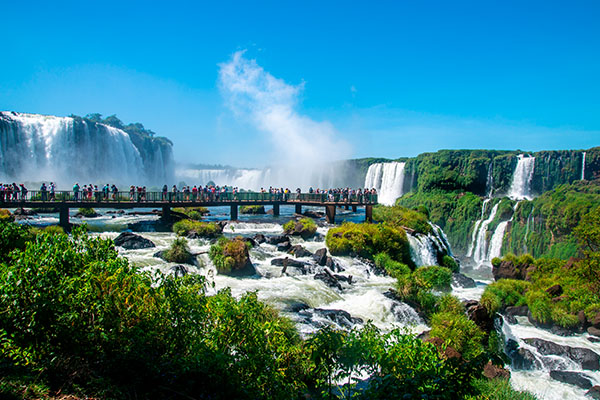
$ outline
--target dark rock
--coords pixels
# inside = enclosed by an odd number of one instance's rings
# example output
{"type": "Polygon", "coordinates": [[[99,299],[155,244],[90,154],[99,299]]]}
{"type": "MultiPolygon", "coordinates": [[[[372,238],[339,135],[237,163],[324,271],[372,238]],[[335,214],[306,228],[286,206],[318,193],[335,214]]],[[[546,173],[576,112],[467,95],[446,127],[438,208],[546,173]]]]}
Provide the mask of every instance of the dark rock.
{"type": "Polygon", "coordinates": [[[598,337],[600,337],[600,329],[597,328],[592,326],[587,329],[588,334],[598,337]]]}
{"type": "Polygon", "coordinates": [[[521,270],[510,261],[505,260],[501,262],[498,266],[493,266],[492,271],[495,280],[504,279],[518,279],[522,280],[524,277],[521,270]]]}
{"type": "Polygon", "coordinates": [[[22,208],[18,208],[13,211],[13,215],[18,216],[35,216],[39,214],[35,211],[31,209],[22,208]]]}
{"type": "Polygon", "coordinates": [[[326,285],[330,287],[335,288],[341,291],[343,289],[341,285],[334,275],[329,272],[330,271],[325,270],[325,272],[315,274],[314,277],[315,280],[319,280],[323,281],[326,285]]]}
{"type": "Polygon", "coordinates": [[[183,265],[179,264],[181,265],[176,265],[170,268],[170,271],[177,277],[182,277],[188,274],[189,272],[188,268],[183,265]]]}
{"type": "Polygon", "coordinates": [[[431,330],[426,330],[417,336],[417,338],[423,341],[425,341],[430,338],[430,334],[431,330]]]}
{"type": "Polygon", "coordinates": [[[459,287],[466,288],[475,288],[476,286],[476,282],[472,279],[461,273],[453,273],[452,276],[452,284],[459,287]]]}
{"type": "Polygon", "coordinates": [[[562,287],[558,284],[556,284],[546,289],[546,292],[552,297],[560,296],[563,292],[563,291],[562,287]]]}
{"type": "Polygon", "coordinates": [[[114,240],[115,245],[122,247],[129,250],[136,249],[152,248],[156,245],[151,241],[141,236],[130,232],[124,232],[118,236],[114,240]]]}
{"type": "Polygon", "coordinates": [[[334,274],[333,277],[339,281],[347,282],[345,283],[352,284],[353,282],[353,276],[351,275],[346,275],[348,276],[342,275],[334,274]]]}
{"type": "Polygon", "coordinates": [[[491,379],[510,379],[510,372],[506,369],[502,367],[494,365],[491,361],[487,361],[489,362],[484,366],[483,374],[486,378],[491,379]]]}
{"type": "Polygon", "coordinates": [[[550,377],[561,382],[577,386],[583,389],[588,389],[592,388],[592,383],[590,379],[585,375],[578,372],[570,371],[560,371],[554,370],[550,372],[550,377]]]}
{"type": "Polygon", "coordinates": [[[490,333],[494,328],[494,321],[492,317],[484,306],[478,303],[466,309],[467,316],[481,329],[485,332],[490,333]]]}
{"type": "Polygon", "coordinates": [[[277,250],[281,252],[286,252],[291,249],[291,243],[288,241],[280,243],[277,246],[277,250]]]}
{"type": "Polygon", "coordinates": [[[96,212],[90,213],[85,215],[79,212],[74,215],[75,218],[96,218],[100,216],[101,215],[96,212]]]}
{"type": "Polygon", "coordinates": [[[266,239],[264,235],[259,233],[254,236],[254,241],[259,244],[266,242],[266,239]]]}
{"type": "Polygon", "coordinates": [[[600,337],[592,336],[588,336],[587,339],[589,342],[594,343],[599,343],[600,341],[600,337]]]}
{"type": "MultiPolygon", "coordinates": [[[[154,253],[153,257],[159,258],[165,261],[170,262],[170,261],[165,258],[165,254],[166,250],[162,250],[155,253],[154,253]]],[[[195,264],[195,256],[194,256],[190,253],[188,258],[184,261],[182,261],[186,264],[190,264],[191,265],[195,264]]]]}
{"type": "Polygon", "coordinates": [[[326,309],[314,308],[314,313],[335,323],[340,326],[350,328],[357,324],[362,324],[364,321],[360,318],[356,317],[352,317],[349,313],[343,310],[335,309],[326,309]]]}
{"type": "Polygon", "coordinates": [[[281,235],[277,236],[272,236],[267,238],[266,241],[269,244],[275,245],[286,242],[290,242],[290,237],[286,235],[281,235]]]}
{"type": "Polygon", "coordinates": [[[296,245],[291,247],[288,251],[290,253],[297,257],[309,257],[313,255],[313,253],[312,253],[300,245],[296,245]]]}
{"type": "MultiPolygon", "coordinates": [[[[290,259],[288,257],[287,264],[287,268],[292,267],[296,268],[301,269],[303,275],[308,273],[309,271],[310,264],[298,260],[290,259]]],[[[283,258],[277,258],[271,260],[271,265],[283,267],[285,259],[283,258]]]]}
{"type": "Polygon", "coordinates": [[[105,212],[107,213],[105,214],[118,214],[120,215],[125,214],[125,211],[123,210],[110,210],[105,212]]]}
{"type": "Polygon", "coordinates": [[[316,219],[323,218],[325,215],[325,213],[311,210],[307,210],[303,212],[302,215],[312,218],[316,219]]]}
{"type": "Polygon", "coordinates": [[[450,346],[446,346],[444,342],[441,338],[435,337],[431,337],[423,341],[432,344],[435,346],[439,353],[443,355],[447,359],[461,359],[462,355],[456,350],[450,346]]]}
{"type": "Polygon", "coordinates": [[[598,385],[594,386],[587,392],[586,391],[586,395],[594,399],[600,399],[600,386],[596,386],[598,385]]]}
{"type": "Polygon", "coordinates": [[[322,248],[318,250],[313,254],[313,258],[317,263],[319,265],[324,266],[326,265],[327,257],[327,250],[326,248],[322,248]]]}
{"type": "Polygon", "coordinates": [[[598,328],[600,329],[600,312],[594,316],[590,322],[593,327],[598,328]]]}
{"type": "Polygon", "coordinates": [[[537,338],[530,338],[528,339],[524,339],[525,342],[537,348],[540,353],[544,355],[556,355],[566,357],[576,362],[581,365],[582,369],[591,370],[596,370],[600,369],[600,355],[589,349],[556,344],[556,343],[537,338]]]}
{"type": "Polygon", "coordinates": [[[510,324],[515,324],[517,323],[516,316],[527,316],[529,312],[528,305],[523,305],[525,306],[510,306],[506,307],[503,313],[507,320],[510,324]]]}
{"type": "Polygon", "coordinates": [[[511,358],[512,364],[511,362],[512,367],[518,370],[527,370],[540,369],[543,365],[535,356],[531,351],[525,348],[521,348],[515,340],[509,339],[505,347],[505,351],[507,355],[511,358]]]}
{"type": "Polygon", "coordinates": [[[305,303],[301,302],[296,302],[291,304],[284,308],[284,310],[289,312],[296,313],[297,313],[301,311],[306,310],[310,308],[310,306],[305,303]]]}
{"type": "Polygon", "coordinates": [[[325,266],[329,268],[331,270],[337,272],[343,272],[344,270],[333,258],[328,256],[326,260],[325,266]]]}

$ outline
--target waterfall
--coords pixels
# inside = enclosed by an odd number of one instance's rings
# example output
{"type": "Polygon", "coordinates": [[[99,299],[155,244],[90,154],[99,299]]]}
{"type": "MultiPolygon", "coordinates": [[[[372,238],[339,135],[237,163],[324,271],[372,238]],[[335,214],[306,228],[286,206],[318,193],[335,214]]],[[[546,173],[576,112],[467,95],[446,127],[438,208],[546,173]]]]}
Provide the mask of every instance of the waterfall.
{"type": "Polygon", "coordinates": [[[162,144],[157,149],[153,138],[140,139],[141,148],[135,145],[129,134],[119,129],[100,124],[90,123],[82,119],[7,112],[0,112],[0,179],[14,181],[46,182],[53,181],[62,187],[70,187],[76,180],[81,184],[90,183],[147,184],[161,184],[172,175],[172,161],[171,144],[162,144]]]}
{"type": "Polygon", "coordinates": [[[378,202],[387,205],[393,205],[397,199],[403,195],[404,177],[404,172],[405,162],[390,162],[388,163],[378,163],[370,165],[365,178],[365,188],[375,188],[378,193],[378,202]]]}
{"type": "Polygon", "coordinates": [[[487,260],[488,251],[487,253],[488,246],[487,231],[488,225],[493,221],[495,217],[500,203],[495,204],[490,213],[489,217],[481,222],[477,235],[476,243],[473,256],[474,260],[478,263],[480,263],[487,260]]]}
{"type": "Polygon", "coordinates": [[[513,176],[512,182],[507,196],[514,200],[532,199],[531,190],[531,185],[535,164],[535,157],[526,156],[523,154],[518,155],[518,161],[513,176]]]}
{"type": "Polygon", "coordinates": [[[499,223],[491,238],[490,245],[489,253],[487,259],[490,260],[497,257],[501,257],[501,250],[503,242],[504,235],[509,221],[504,221],[499,223]]]}
{"type": "Polygon", "coordinates": [[[411,253],[411,257],[417,266],[424,266],[437,265],[437,260],[436,251],[433,245],[433,241],[427,236],[422,234],[418,234],[412,235],[408,234],[407,237],[409,241],[411,253]]]}
{"type": "Polygon", "coordinates": [[[493,185],[494,185],[493,179],[492,166],[492,162],[490,162],[488,166],[488,169],[486,183],[486,197],[490,198],[493,194],[494,189],[493,185]]]}
{"type": "Polygon", "coordinates": [[[466,257],[472,257],[479,231],[479,228],[481,224],[484,220],[485,212],[487,205],[491,199],[490,198],[486,198],[483,202],[482,206],[481,215],[480,219],[476,221],[475,225],[473,229],[471,241],[467,252],[466,257]]]}
{"type": "Polygon", "coordinates": [[[581,180],[585,180],[585,170],[586,156],[586,152],[583,152],[582,154],[582,158],[581,175],[581,180]]]}
{"type": "Polygon", "coordinates": [[[530,234],[531,226],[533,223],[533,213],[536,207],[532,207],[532,208],[527,219],[526,226],[526,231],[524,237],[524,244],[525,252],[527,253],[528,251],[527,242],[529,234],[530,234]]]}

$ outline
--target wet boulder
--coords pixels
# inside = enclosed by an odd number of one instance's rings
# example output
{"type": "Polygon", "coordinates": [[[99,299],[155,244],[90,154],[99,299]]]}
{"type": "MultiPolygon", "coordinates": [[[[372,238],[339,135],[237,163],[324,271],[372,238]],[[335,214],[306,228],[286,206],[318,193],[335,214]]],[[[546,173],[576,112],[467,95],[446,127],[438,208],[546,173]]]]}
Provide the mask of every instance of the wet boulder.
{"type": "Polygon", "coordinates": [[[474,288],[476,287],[476,283],[474,279],[470,278],[465,275],[461,273],[453,273],[452,276],[452,285],[457,287],[466,288],[474,288]]]}
{"type": "Polygon", "coordinates": [[[170,268],[169,271],[176,277],[182,277],[188,274],[189,272],[188,268],[183,265],[179,264],[181,265],[176,265],[170,268]]]}
{"type": "Polygon", "coordinates": [[[525,306],[510,306],[506,307],[503,313],[506,318],[506,319],[510,324],[514,324],[517,323],[516,316],[527,316],[529,313],[529,309],[527,305],[523,305],[525,306]]]}
{"type": "Polygon", "coordinates": [[[291,243],[288,241],[280,243],[277,246],[277,250],[281,252],[286,252],[291,249],[291,243]]]}
{"type": "Polygon", "coordinates": [[[505,349],[506,354],[510,357],[512,362],[511,364],[514,369],[519,370],[531,370],[543,368],[543,364],[535,356],[529,349],[521,347],[519,345],[515,340],[509,339],[506,344],[505,349]]]}
{"type": "Polygon", "coordinates": [[[552,370],[550,373],[550,377],[558,381],[569,384],[577,386],[583,389],[588,389],[592,388],[592,383],[589,377],[579,372],[572,371],[568,371],[552,370]]]}
{"type": "Polygon", "coordinates": [[[493,266],[492,270],[493,276],[496,281],[500,279],[516,279],[520,280],[524,279],[524,275],[520,268],[512,262],[507,260],[505,260],[494,266],[493,266]]]}
{"type": "Polygon", "coordinates": [[[323,271],[325,272],[315,274],[314,277],[315,280],[320,280],[324,282],[327,286],[337,289],[341,291],[343,289],[338,279],[332,274],[327,270],[323,271]]]}
{"type": "Polygon", "coordinates": [[[311,210],[307,210],[303,212],[302,215],[312,218],[317,219],[325,217],[325,213],[311,210]]]}
{"type": "Polygon", "coordinates": [[[357,324],[362,324],[364,321],[360,318],[356,317],[352,317],[349,313],[343,310],[335,309],[324,309],[316,308],[313,310],[316,315],[331,321],[342,327],[351,328],[357,324]]]}
{"type": "Polygon", "coordinates": [[[510,372],[505,368],[493,364],[489,361],[484,367],[483,374],[486,378],[491,379],[510,379],[510,372]]]}
{"type": "Polygon", "coordinates": [[[546,289],[546,291],[551,297],[555,297],[560,296],[563,292],[561,285],[557,284],[546,289]]]}
{"type": "Polygon", "coordinates": [[[114,240],[114,245],[122,247],[128,250],[138,249],[151,248],[155,247],[155,244],[151,241],[139,235],[135,234],[131,232],[124,232],[117,236],[114,240]]]}
{"type": "Polygon", "coordinates": [[[586,395],[594,399],[600,399],[600,386],[596,385],[597,386],[593,386],[587,393],[586,391],[586,395]]]}
{"type": "Polygon", "coordinates": [[[259,233],[254,236],[254,241],[259,244],[266,242],[266,239],[264,235],[259,233]]]}
{"type": "MultiPolygon", "coordinates": [[[[301,270],[303,275],[307,274],[309,272],[310,268],[310,264],[297,260],[288,258],[287,261],[287,267],[289,268],[291,267],[296,268],[301,270]]],[[[277,258],[271,260],[271,265],[275,266],[279,266],[283,267],[285,262],[285,258],[277,258]]]]}
{"type": "Polygon", "coordinates": [[[596,337],[600,337],[600,329],[597,328],[592,326],[587,329],[588,334],[589,334],[596,337]]]}
{"type": "Polygon", "coordinates": [[[536,347],[539,352],[544,355],[555,355],[568,358],[582,366],[582,369],[591,370],[600,370],[600,356],[592,350],[584,348],[562,345],[538,338],[523,339],[526,343],[536,347]]]}
{"type": "Polygon", "coordinates": [[[277,245],[286,242],[290,242],[290,237],[286,235],[279,235],[277,236],[273,236],[269,237],[266,239],[266,243],[273,245],[277,245]]]}
{"type": "Polygon", "coordinates": [[[326,260],[325,266],[327,267],[331,270],[337,272],[343,272],[344,270],[333,258],[328,256],[326,260]]]}
{"type": "Polygon", "coordinates": [[[466,306],[466,311],[468,318],[474,322],[481,329],[485,332],[490,333],[494,328],[494,321],[492,317],[484,306],[477,301],[476,304],[472,304],[467,308],[466,306]]]}
{"type": "Polygon", "coordinates": [[[327,257],[327,249],[325,248],[321,248],[314,253],[313,258],[318,265],[324,266],[326,265],[327,257]]]}
{"type": "Polygon", "coordinates": [[[301,245],[296,245],[291,247],[288,251],[288,252],[296,257],[311,257],[313,254],[301,245]]]}

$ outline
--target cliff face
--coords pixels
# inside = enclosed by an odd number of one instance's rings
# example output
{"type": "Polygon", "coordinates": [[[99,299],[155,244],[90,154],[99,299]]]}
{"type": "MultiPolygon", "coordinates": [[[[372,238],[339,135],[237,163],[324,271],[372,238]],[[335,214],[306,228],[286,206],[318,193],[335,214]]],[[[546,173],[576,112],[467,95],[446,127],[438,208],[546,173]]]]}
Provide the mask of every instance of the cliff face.
{"type": "Polygon", "coordinates": [[[128,133],[120,129],[77,117],[59,117],[7,112],[0,112],[0,176],[3,181],[54,181],[64,186],[70,186],[74,181],[87,182],[112,182],[129,185],[133,184],[160,185],[173,181],[174,167],[171,142],[166,139],[128,133]]]}

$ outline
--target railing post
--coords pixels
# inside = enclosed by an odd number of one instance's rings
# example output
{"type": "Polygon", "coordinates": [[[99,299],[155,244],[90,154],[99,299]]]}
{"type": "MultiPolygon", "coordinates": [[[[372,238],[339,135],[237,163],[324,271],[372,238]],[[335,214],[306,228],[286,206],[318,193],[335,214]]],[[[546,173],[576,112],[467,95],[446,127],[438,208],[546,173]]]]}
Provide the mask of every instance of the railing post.
{"type": "Polygon", "coordinates": [[[279,216],[280,214],[280,205],[278,204],[273,204],[273,215],[275,216],[279,216]]]}
{"type": "Polygon", "coordinates": [[[325,205],[326,211],[326,218],[327,222],[333,224],[335,223],[336,207],[335,205],[327,205],[326,207],[325,205]]]}

